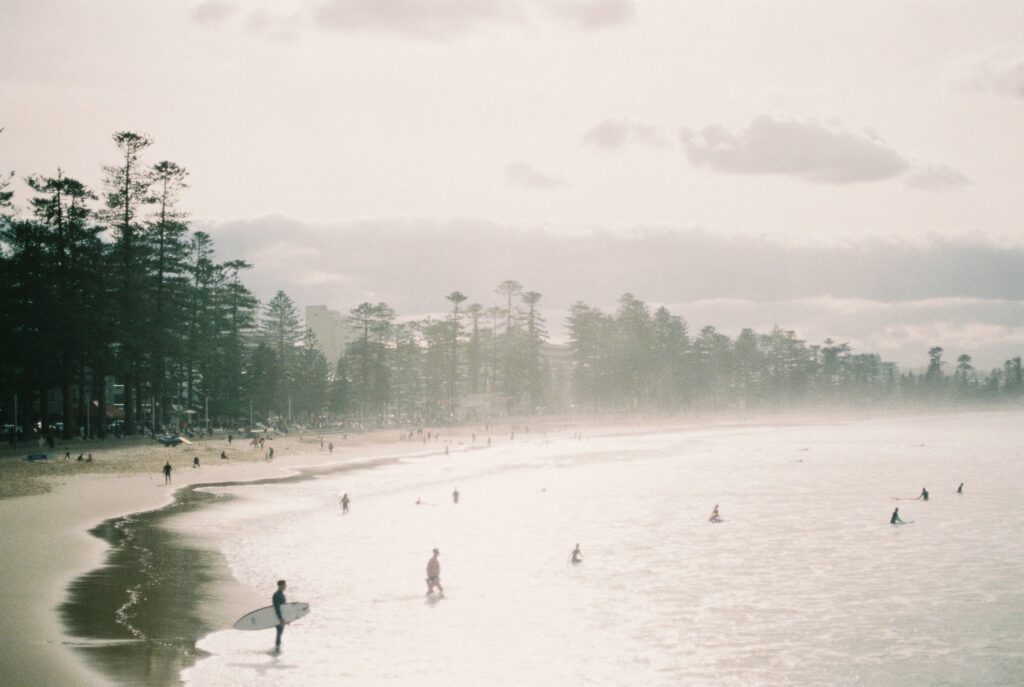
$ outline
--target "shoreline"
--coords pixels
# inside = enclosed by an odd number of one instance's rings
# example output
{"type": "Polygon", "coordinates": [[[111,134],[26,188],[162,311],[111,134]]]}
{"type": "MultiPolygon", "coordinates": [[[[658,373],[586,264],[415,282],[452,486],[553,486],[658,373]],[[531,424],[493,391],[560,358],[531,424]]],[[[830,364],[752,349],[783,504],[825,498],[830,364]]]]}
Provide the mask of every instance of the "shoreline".
{"type": "MultiPolygon", "coordinates": [[[[248,460],[227,465],[208,465],[200,471],[178,469],[172,490],[160,485],[154,474],[170,451],[182,455],[179,450],[156,447],[156,452],[140,448],[143,453],[160,453],[150,473],[77,475],[45,493],[0,499],[0,516],[8,525],[2,538],[4,580],[19,592],[1,602],[5,618],[18,629],[0,650],[0,660],[9,667],[8,677],[16,684],[66,683],[106,685],[109,678],[90,665],[80,651],[73,650],[82,640],[71,636],[59,616],[76,580],[105,567],[113,549],[91,532],[107,523],[138,514],[152,513],[177,503],[177,493],[205,485],[277,480],[331,466],[331,471],[349,469],[374,458],[402,458],[424,453],[424,448],[449,446],[452,439],[465,446],[474,427],[442,428],[445,442],[399,441],[397,429],[350,435],[350,441],[338,444],[338,454],[282,450],[274,461],[248,460]]],[[[739,427],[836,423],[907,416],[938,416],[961,413],[945,408],[916,413],[825,411],[810,413],[736,413],[725,416],[621,417],[570,419],[546,422],[534,417],[536,430],[520,437],[556,436],[575,431],[608,435],[739,427]]],[[[184,453],[206,452],[216,454],[223,441],[215,440],[184,447],[184,453]]],[[[492,428],[491,434],[507,443],[509,427],[503,423],[492,428]]],[[[137,452],[139,447],[125,447],[122,451],[137,452]]],[[[1006,407],[982,412],[1007,412],[1006,407]]],[[[325,434],[325,440],[344,441],[325,434]]],[[[291,442],[304,444],[300,436],[291,442]]]]}
{"type": "MultiPolygon", "coordinates": [[[[0,574],[13,592],[0,599],[0,611],[15,631],[0,646],[0,659],[12,684],[49,684],[108,685],[110,680],[74,648],[88,641],[71,635],[60,614],[77,579],[104,567],[113,549],[95,532],[109,522],[159,511],[175,504],[178,491],[219,483],[242,483],[300,475],[300,470],[364,461],[370,458],[423,452],[420,442],[401,442],[390,432],[359,435],[359,440],[339,445],[335,453],[279,452],[272,463],[258,459],[203,466],[200,470],[179,469],[172,473],[172,484],[166,487],[156,473],[167,457],[177,457],[182,466],[190,459],[177,449],[124,447],[121,452],[159,453],[142,458],[152,465],[150,471],[140,473],[136,464],[126,467],[125,473],[78,474],[54,484],[48,491],[0,499],[0,518],[7,526],[0,531],[0,574]]],[[[190,455],[198,449],[220,452],[198,444],[184,447],[190,455]]]]}

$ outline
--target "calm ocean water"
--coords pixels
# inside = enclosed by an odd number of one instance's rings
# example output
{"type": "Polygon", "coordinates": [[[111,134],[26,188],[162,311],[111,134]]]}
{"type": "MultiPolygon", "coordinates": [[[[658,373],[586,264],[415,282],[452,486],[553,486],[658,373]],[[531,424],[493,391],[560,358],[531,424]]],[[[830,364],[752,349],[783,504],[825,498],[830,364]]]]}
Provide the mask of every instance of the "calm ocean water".
{"type": "Polygon", "coordinates": [[[289,580],[288,600],[310,602],[313,613],[286,629],[282,654],[272,655],[273,632],[214,631],[198,644],[208,655],[181,675],[186,685],[1011,685],[1024,679],[1024,414],[991,413],[861,421],[825,426],[733,428],[545,442],[540,436],[518,435],[513,445],[421,458],[294,483],[229,487],[236,499],[175,517],[172,528],[217,541],[237,579],[270,596],[277,578],[289,580]],[[424,567],[433,547],[440,548],[445,600],[425,601],[424,567]],[[888,516],[896,505],[911,525],[891,527],[888,516]],[[578,541],[586,561],[574,567],[566,559],[578,541]],[[337,500],[344,491],[352,498],[352,513],[342,516],[337,500]],[[714,526],[706,521],[716,502],[726,522],[714,526]],[[923,486],[931,492],[930,502],[892,499],[917,496],[923,486]],[[460,505],[450,503],[455,486],[461,493],[460,505]]]}

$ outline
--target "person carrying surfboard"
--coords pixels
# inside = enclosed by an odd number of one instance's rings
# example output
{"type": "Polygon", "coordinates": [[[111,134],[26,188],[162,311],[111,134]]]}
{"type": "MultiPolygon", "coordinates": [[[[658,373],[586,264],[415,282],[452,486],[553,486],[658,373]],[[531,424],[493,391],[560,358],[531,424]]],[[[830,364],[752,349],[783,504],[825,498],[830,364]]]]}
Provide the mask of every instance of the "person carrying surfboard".
{"type": "Polygon", "coordinates": [[[284,592],[287,585],[285,580],[277,580],[277,590],[272,596],[272,604],[279,623],[276,627],[275,649],[280,650],[282,635],[286,624],[280,608],[286,603],[286,598],[284,592]]]}
{"type": "Polygon", "coordinates": [[[436,547],[433,551],[433,556],[429,559],[426,568],[427,582],[427,590],[426,595],[429,596],[436,586],[442,598],[444,595],[444,591],[440,581],[440,564],[438,559],[439,551],[436,547]]]}
{"type": "Polygon", "coordinates": [[[890,521],[890,524],[903,524],[904,522],[900,517],[899,513],[899,509],[897,506],[892,514],[890,521]]]}

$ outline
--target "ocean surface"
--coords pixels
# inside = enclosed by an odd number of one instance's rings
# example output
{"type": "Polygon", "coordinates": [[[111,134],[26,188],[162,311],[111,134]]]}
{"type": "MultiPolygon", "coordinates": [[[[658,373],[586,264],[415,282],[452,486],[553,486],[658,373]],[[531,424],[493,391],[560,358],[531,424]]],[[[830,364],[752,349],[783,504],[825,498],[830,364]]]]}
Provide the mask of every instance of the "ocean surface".
{"type": "Polygon", "coordinates": [[[285,483],[210,488],[211,493],[233,495],[164,519],[166,529],[217,545],[235,578],[270,598],[278,578],[288,579],[288,600],[310,602],[312,613],[288,627],[280,655],[272,651],[274,632],[213,631],[198,642],[203,656],[180,674],[186,685],[871,685],[1012,685],[1024,681],[1024,413],[993,413],[865,420],[827,425],[731,428],[551,440],[528,433],[490,449],[455,446],[449,456],[433,455],[285,483]],[[424,564],[439,547],[445,599],[425,599],[424,564]],[[896,505],[911,525],[891,526],[888,518],[896,505]],[[581,565],[568,564],[570,550],[578,541],[585,559],[581,565]],[[340,512],[339,497],[347,491],[353,503],[349,515],[340,512]],[[715,503],[726,522],[707,522],[715,503]],[[930,501],[914,500],[924,486],[930,501]]]}

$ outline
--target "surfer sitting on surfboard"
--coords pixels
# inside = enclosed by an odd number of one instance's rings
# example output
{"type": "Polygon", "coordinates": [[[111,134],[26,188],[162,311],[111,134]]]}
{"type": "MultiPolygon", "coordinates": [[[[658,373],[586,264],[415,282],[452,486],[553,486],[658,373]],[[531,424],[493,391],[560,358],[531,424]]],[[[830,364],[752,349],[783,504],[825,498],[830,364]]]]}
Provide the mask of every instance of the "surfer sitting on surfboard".
{"type": "Polygon", "coordinates": [[[282,579],[277,581],[277,590],[272,597],[272,604],[279,623],[276,627],[276,633],[275,648],[279,650],[280,648],[282,636],[286,624],[281,611],[281,606],[286,603],[286,598],[284,592],[286,588],[286,581],[282,579]]]}
{"type": "Polygon", "coordinates": [[[580,549],[580,545],[577,543],[571,554],[570,563],[577,564],[582,562],[582,555],[580,549]]]}
{"type": "Polygon", "coordinates": [[[899,513],[899,508],[897,507],[894,511],[892,515],[890,520],[890,524],[904,524],[904,521],[900,518],[899,513]]]}
{"type": "Polygon", "coordinates": [[[714,523],[718,523],[722,521],[719,512],[719,507],[717,503],[713,509],[714,510],[709,518],[709,522],[714,523]]]}

